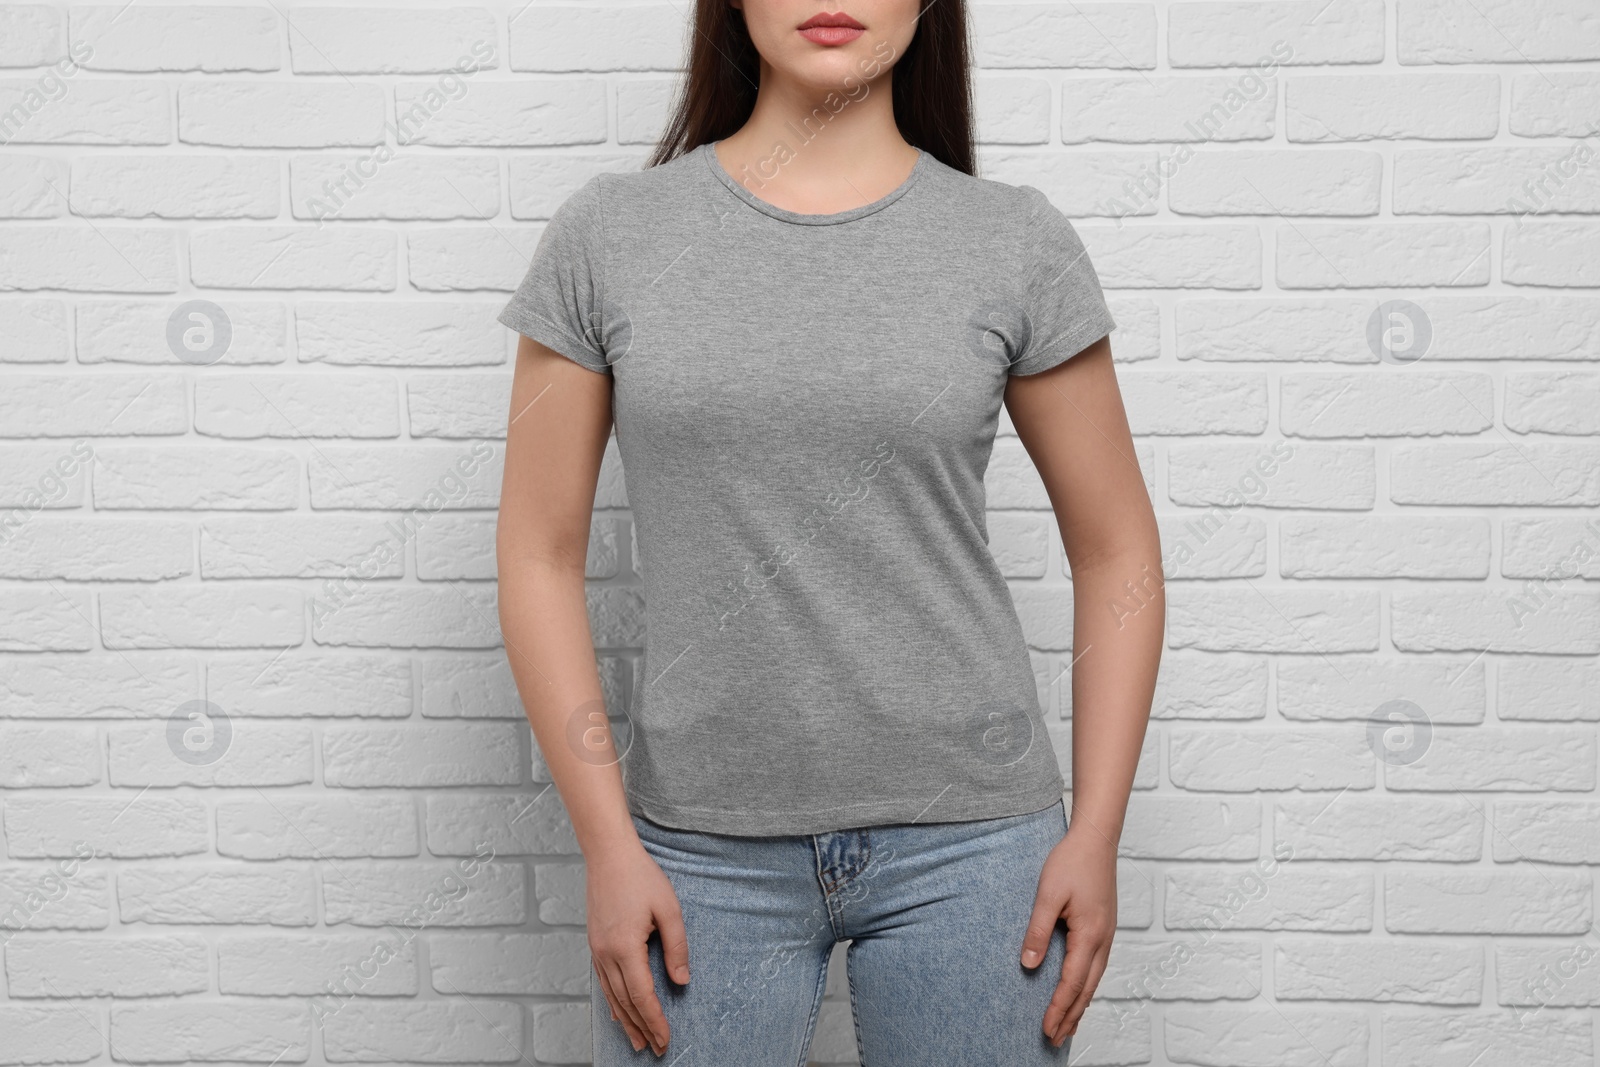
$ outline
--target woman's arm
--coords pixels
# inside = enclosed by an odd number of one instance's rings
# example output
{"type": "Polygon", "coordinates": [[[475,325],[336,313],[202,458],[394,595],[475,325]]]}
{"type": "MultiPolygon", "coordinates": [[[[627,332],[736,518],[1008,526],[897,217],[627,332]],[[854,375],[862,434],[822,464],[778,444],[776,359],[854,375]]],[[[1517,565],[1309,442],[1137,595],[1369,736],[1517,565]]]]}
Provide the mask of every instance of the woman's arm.
{"type": "Polygon", "coordinates": [[[1128,427],[1107,336],[1050,370],[1009,379],[1004,399],[1018,435],[1040,473],[1056,516],[1071,571],[1074,605],[1072,672],[1072,809],[1068,833],[1047,862],[1023,950],[1023,965],[1037,966],[1058,917],[1068,920],[1068,948],[1062,978],[1044,1018],[1045,1031],[1054,1039],[1072,1034],[1104,971],[1116,925],[1116,855],[1128,801],[1149,716],[1164,639],[1165,612],[1164,585],[1158,529],[1128,427]]]}
{"type": "Polygon", "coordinates": [[[590,370],[528,338],[521,337],[514,374],[497,532],[499,615],[508,659],[536,740],[570,818],[586,862],[589,936],[597,977],[637,1048],[647,1039],[660,1053],[670,1036],[648,966],[646,941],[652,928],[660,931],[668,973],[681,983],[688,981],[687,944],[678,904],[669,882],[645,851],[630,820],[615,750],[610,745],[585,598],[585,568],[596,484],[611,425],[611,378],[590,370]]]}

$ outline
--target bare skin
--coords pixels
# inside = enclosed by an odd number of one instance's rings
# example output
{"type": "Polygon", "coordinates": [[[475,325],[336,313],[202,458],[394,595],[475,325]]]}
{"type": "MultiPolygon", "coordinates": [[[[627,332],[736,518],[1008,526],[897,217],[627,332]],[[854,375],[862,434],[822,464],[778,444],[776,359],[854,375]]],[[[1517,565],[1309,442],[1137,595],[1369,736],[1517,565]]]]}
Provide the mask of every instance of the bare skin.
{"type": "MultiPolygon", "coordinates": [[[[620,772],[598,709],[601,692],[584,596],[585,562],[597,477],[611,426],[611,382],[524,336],[516,359],[497,536],[501,628],[520,697],[586,861],[588,933],[596,979],[634,1047],[664,1054],[671,1035],[648,965],[648,938],[658,931],[669,976],[679,984],[689,982],[689,948],[679,903],[670,883],[640,842],[627,810],[620,772]]],[[[1040,1024],[1057,1046],[1074,1032],[1106,966],[1116,922],[1116,851],[1155,684],[1164,624],[1159,540],[1112,368],[1108,338],[1053,369],[1009,381],[1004,398],[1012,419],[1049,492],[1071,568],[1076,602],[1072,684],[1074,793],[1070,829],[1045,861],[1028,930],[1019,932],[1023,966],[1037,966],[1057,920],[1066,920],[1069,941],[1062,975],[1040,1024]],[[1147,589],[1145,606],[1130,615],[1111,606],[1128,603],[1125,581],[1147,589]]],[[[827,215],[877,200],[902,184],[918,156],[894,124],[887,55],[898,58],[914,34],[918,0],[843,0],[834,8],[809,0],[730,1],[742,10],[762,60],[760,88],[751,121],[717,145],[719,163],[762,199],[792,211],[827,215]],[[797,35],[798,24],[822,10],[844,10],[868,29],[847,46],[821,47],[797,35]],[[773,154],[776,142],[793,143],[793,124],[814,116],[830,92],[850,95],[820,136],[791,154],[773,154]]]]}

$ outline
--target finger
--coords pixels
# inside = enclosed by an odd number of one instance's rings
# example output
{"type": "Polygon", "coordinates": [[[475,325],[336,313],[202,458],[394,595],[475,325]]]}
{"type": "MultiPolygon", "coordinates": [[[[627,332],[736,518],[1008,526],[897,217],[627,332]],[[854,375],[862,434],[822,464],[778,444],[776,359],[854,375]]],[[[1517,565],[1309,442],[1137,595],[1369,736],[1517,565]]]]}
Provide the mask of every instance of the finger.
{"type": "Polygon", "coordinates": [[[672,901],[669,906],[664,904],[654,915],[662,945],[663,959],[667,974],[682,986],[690,981],[688,940],[684,921],[677,901],[672,901]]]}
{"type": "Polygon", "coordinates": [[[1066,952],[1061,969],[1061,976],[1053,993],[1044,1017],[1044,1028],[1055,1041],[1064,1028],[1062,1024],[1070,1007],[1075,1003],[1085,986],[1092,961],[1092,948],[1081,935],[1074,937],[1069,927],[1066,952]]]}
{"type": "Polygon", "coordinates": [[[608,980],[615,995],[617,1009],[637,1052],[650,1043],[647,1029],[644,1021],[634,1004],[619,960],[609,956],[605,962],[608,980]]]}
{"type": "Polygon", "coordinates": [[[646,1043],[643,1035],[621,1007],[621,997],[613,987],[606,968],[596,962],[595,968],[610,1008],[612,1019],[620,1025],[635,1051],[641,1050],[646,1043]]]}
{"type": "Polygon", "coordinates": [[[664,1050],[670,1036],[670,1029],[656,992],[652,973],[650,969],[647,945],[641,943],[637,952],[619,960],[627,990],[627,996],[640,1019],[647,1034],[651,1035],[653,1045],[658,1053],[664,1050]]]}
{"type": "Polygon", "coordinates": [[[1042,883],[1036,893],[1034,903],[1022,945],[1021,960],[1023,966],[1029,968],[1038,966],[1044,959],[1055,925],[1065,908],[1065,897],[1057,891],[1046,888],[1042,883]]]}
{"type": "Polygon", "coordinates": [[[1107,937],[1096,949],[1084,989],[1069,1008],[1063,1021],[1062,1032],[1067,1035],[1074,1033],[1089,1005],[1108,964],[1110,943],[1107,937]]]}

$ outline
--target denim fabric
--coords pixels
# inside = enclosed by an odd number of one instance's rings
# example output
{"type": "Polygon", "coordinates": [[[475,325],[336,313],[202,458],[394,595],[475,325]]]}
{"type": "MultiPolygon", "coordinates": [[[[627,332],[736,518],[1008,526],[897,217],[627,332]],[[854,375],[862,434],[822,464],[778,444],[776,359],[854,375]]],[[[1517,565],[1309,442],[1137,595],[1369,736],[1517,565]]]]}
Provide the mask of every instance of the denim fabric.
{"type": "Polygon", "coordinates": [[[672,1034],[665,1056],[633,1050],[620,1023],[613,1021],[599,982],[591,982],[595,1067],[656,1063],[681,1067],[804,1067],[819,1008],[831,949],[839,941],[849,941],[846,960],[858,1045],[864,1067],[1022,1067],[1066,1064],[1071,1040],[1054,1049],[1042,1033],[1042,1018],[1059,977],[1065,949],[1064,927],[1058,924],[1043,964],[1028,971],[1019,960],[1042,863],[1067,830],[1065,807],[1060,801],[1038,812],[977,821],[888,825],[804,835],[749,837],[671,829],[633,815],[642,843],[676,888],[688,935],[691,981],[682,987],[665,976],[658,936],[650,938],[650,967],[672,1034]]]}

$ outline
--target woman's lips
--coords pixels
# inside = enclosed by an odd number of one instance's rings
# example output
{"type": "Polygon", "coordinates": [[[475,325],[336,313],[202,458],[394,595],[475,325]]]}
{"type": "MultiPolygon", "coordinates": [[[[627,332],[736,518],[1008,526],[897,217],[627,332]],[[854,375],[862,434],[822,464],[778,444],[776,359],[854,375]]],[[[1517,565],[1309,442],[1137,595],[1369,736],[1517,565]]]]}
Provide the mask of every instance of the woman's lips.
{"type": "Polygon", "coordinates": [[[845,44],[858,38],[864,31],[861,29],[844,26],[817,26],[799,31],[801,35],[816,44],[826,46],[836,46],[845,44]]]}

